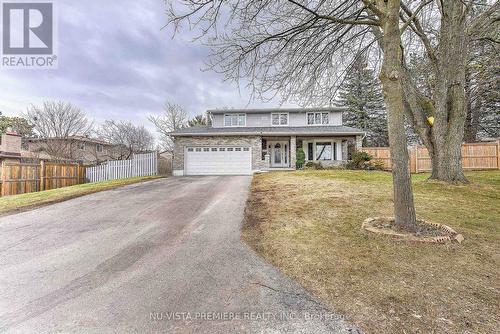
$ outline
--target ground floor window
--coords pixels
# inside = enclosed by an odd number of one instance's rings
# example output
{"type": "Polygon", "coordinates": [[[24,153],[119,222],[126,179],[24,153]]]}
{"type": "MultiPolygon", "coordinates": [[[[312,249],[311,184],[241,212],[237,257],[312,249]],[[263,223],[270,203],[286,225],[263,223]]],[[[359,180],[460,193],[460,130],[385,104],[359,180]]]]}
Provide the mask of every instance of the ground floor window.
{"type": "Polygon", "coordinates": [[[304,148],[306,155],[307,161],[327,161],[342,160],[338,153],[341,148],[341,143],[334,140],[314,139],[309,141],[304,139],[304,148]]]}
{"type": "Polygon", "coordinates": [[[332,142],[317,142],[316,145],[316,160],[332,160],[332,142]]]}

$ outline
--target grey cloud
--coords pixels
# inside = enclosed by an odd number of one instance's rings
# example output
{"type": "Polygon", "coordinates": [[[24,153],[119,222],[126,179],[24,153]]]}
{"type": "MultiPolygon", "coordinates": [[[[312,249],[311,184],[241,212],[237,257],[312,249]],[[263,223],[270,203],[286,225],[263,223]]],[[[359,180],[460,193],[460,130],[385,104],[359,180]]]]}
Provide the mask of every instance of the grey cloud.
{"type": "MultiPolygon", "coordinates": [[[[89,115],[98,121],[113,118],[147,123],[147,114],[161,112],[163,103],[168,100],[184,105],[192,116],[207,109],[226,106],[245,107],[248,103],[248,93],[243,89],[241,97],[235,84],[222,82],[222,77],[216,73],[200,71],[209,51],[203,46],[189,42],[193,35],[183,30],[175,39],[171,39],[171,30],[160,30],[165,23],[165,8],[162,0],[146,0],[142,1],[126,0],[104,1],[100,0],[70,1],[57,1],[59,24],[59,70],[23,71],[0,71],[0,84],[9,88],[0,92],[0,110],[14,115],[25,109],[28,103],[38,103],[46,99],[60,99],[72,102],[86,110],[89,115]]],[[[252,102],[249,106],[261,106],[260,102],[252,102]]]]}

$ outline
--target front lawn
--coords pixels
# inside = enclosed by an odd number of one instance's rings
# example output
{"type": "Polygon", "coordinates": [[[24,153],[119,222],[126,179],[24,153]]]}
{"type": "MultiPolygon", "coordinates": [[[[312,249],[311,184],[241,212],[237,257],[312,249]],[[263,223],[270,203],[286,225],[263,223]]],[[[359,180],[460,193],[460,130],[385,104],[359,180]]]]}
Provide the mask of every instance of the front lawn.
{"type": "Polygon", "coordinates": [[[123,179],[89,183],[72,186],[45,191],[28,193],[10,196],[0,197],[0,215],[9,214],[63,201],[70,199],[101,191],[113,189],[122,186],[154,179],[160,176],[146,176],[144,177],[135,177],[123,179]]]}
{"type": "Polygon", "coordinates": [[[391,174],[384,172],[339,171],[314,171],[260,174],[254,177],[247,206],[242,238],[263,257],[350,320],[368,333],[495,333],[500,327],[500,232],[500,171],[466,173],[472,184],[464,186],[454,186],[425,181],[428,175],[422,174],[412,176],[418,218],[449,225],[465,236],[463,244],[432,245],[395,242],[361,232],[361,223],[367,217],[392,216],[392,183],[391,174]]]}

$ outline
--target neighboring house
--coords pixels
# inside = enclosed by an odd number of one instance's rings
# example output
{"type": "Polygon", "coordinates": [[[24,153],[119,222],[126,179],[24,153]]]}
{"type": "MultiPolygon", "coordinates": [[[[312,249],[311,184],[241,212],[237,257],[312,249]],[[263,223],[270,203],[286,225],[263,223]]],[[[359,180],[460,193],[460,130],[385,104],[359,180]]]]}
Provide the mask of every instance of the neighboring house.
{"type": "Polygon", "coordinates": [[[21,136],[15,132],[11,131],[6,131],[8,132],[2,134],[0,140],[0,162],[13,163],[19,163],[21,160],[21,136]]]}
{"type": "Polygon", "coordinates": [[[114,159],[117,151],[116,146],[98,139],[86,137],[75,136],[68,138],[50,138],[48,139],[34,138],[27,140],[28,155],[32,158],[38,158],[46,159],[46,158],[77,161],[87,164],[93,164],[105,161],[110,159],[114,159]]]}
{"type": "Polygon", "coordinates": [[[364,131],[342,125],[342,116],[343,108],[295,108],[293,109],[270,109],[208,110],[212,120],[212,126],[183,128],[170,134],[174,137],[173,175],[203,175],[250,174],[257,171],[295,169],[297,148],[303,148],[307,161],[314,161],[326,166],[336,165],[348,159],[348,142],[360,148],[364,131]]]}

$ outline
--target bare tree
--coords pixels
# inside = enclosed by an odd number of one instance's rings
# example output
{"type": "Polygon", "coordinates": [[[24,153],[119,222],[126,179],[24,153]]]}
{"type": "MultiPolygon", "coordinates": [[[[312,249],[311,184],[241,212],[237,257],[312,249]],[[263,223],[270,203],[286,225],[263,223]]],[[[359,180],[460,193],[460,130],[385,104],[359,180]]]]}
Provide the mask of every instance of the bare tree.
{"type": "Polygon", "coordinates": [[[172,4],[170,22],[178,29],[180,23],[187,20],[201,29],[201,36],[212,47],[211,67],[225,75],[227,79],[238,80],[243,77],[248,78],[257,97],[264,97],[268,92],[279,91],[286,98],[294,98],[305,101],[323,102],[325,97],[334,95],[332,87],[338,84],[339,68],[345,68],[354,57],[357,49],[362,52],[373,44],[371,27],[375,27],[382,33],[380,43],[385,50],[380,75],[385,100],[388,110],[388,125],[391,150],[396,225],[407,230],[416,230],[416,219],[408,163],[408,154],[403,109],[401,34],[399,23],[400,0],[354,1],[259,1],[255,0],[239,1],[209,1],[183,0],[187,13],[177,14],[172,4]],[[221,26],[226,28],[223,34],[218,34],[221,26]]]}
{"type": "Polygon", "coordinates": [[[76,137],[86,137],[90,135],[93,129],[93,124],[87,117],[84,111],[70,103],[59,101],[47,101],[41,106],[30,105],[27,110],[24,116],[30,124],[34,125],[34,131],[37,137],[44,140],[39,142],[42,146],[39,148],[55,158],[70,159],[75,159],[74,152],[74,148],[76,144],[76,137]]]}
{"type": "Polygon", "coordinates": [[[416,131],[429,152],[432,164],[432,178],[450,182],[467,182],[462,170],[461,159],[461,146],[463,139],[464,126],[467,114],[467,97],[465,93],[467,60],[470,45],[473,41],[492,38],[489,33],[493,32],[493,39],[498,37],[498,18],[499,2],[481,1],[483,2],[453,0],[447,1],[428,1],[402,3],[400,17],[403,23],[402,29],[407,33],[407,49],[411,49],[423,52],[429,63],[429,69],[434,79],[432,96],[419,88],[403,60],[403,75],[402,86],[404,90],[404,105],[406,113],[416,131]],[[473,11],[479,5],[485,9],[480,11],[473,11]],[[428,120],[431,115],[434,119],[433,125],[428,120]]]}
{"type": "MultiPolygon", "coordinates": [[[[281,94],[283,100],[295,100],[301,104],[324,105],[333,105],[336,90],[343,78],[345,71],[358,53],[367,52],[381,69],[384,49],[383,28],[379,20],[386,14],[381,10],[388,1],[366,0],[332,1],[295,0],[281,1],[200,1],[184,0],[186,11],[178,14],[179,6],[171,4],[171,21],[178,29],[180,22],[189,20],[191,26],[199,27],[202,34],[210,37],[202,40],[213,50],[209,67],[226,75],[227,79],[249,78],[254,97],[265,99],[281,94]]],[[[461,163],[461,146],[466,115],[465,70],[467,50],[472,41],[488,40],[498,44],[498,14],[500,7],[499,1],[420,0],[416,1],[399,1],[399,20],[402,54],[401,61],[402,65],[401,82],[403,90],[405,116],[429,151],[433,167],[432,178],[450,182],[467,182],[463,174],[461,163]],[[417,53],[427,57],[433,76],[436,80],[434,95],[430,96],[419,88],[407,66],[408,54],[417,53]],[[435,120],[432,125],[427,119],[432,116],[435,120]]]]}
{"type": "Polygon", "coordinates": [[[186,127],[188,118],[185,109],[181,106],[177,104],[173,103],[167,102],[164,107],[164,112],[160,115],[150,115],[149,120],[153,123],[161,137],[160,139],[163,150],[172,151],[173,149],[173,142],[171,137],[170,132],[186,127]]]}
{"type": "Polygon", "coordinates": [[[108,120],[103,123],[97,131],[98,137],[114,146],[108,150],[109,157],[113,159],[128,159],[135,153],[139,153],[152,150],[154,145],[154,136],[143,126],[135,125],[130,122],[108,120]]]}
{"type": "Polygon", "coordinates": [[[481,138],[495,138],[500,136],[500,60],[498,56],[499,51],[495,44],[490,41],[479,41],[475,43],[476,47],[470,52],[466,76],[467,114],[464,137],[466,142],[474,142],[481,138]]]}
{"type": "Polygon", "coordinates": [[[465,117],[464,74],[466,47],[470,39],[492,39],[487,33],[498,23],[498,2],[491,4],[485,2],[487,9],[476,15],[468,15],[476,2],[455,0],[446,1],[354,0],[343,1],[307,0],[257,1],[183,0],[181,6],[170,1],[170,22],[177,31],[186,20],[191,28],[200,30],[198,38],[211,48],[210,68],[225,75],[228,80],[247,78],[254,97],[265,99],[281,94],[283,100],[295,100],[302,104],[332,104],[336,89],[344,73],[356,55],[363,52],[380,55],[379,67],[385,102],[388,108],[388,123],[394,179],[394,193],[396,224],[410,228],[415,227],[415,216],[407,165],[408,155],[404,133],[404,113],[431,154],[433,170],[432,177],[442,180],[466,182],[461,165],[461,147],[465,117]],[[422,52],[429,58],[437,81],[434,95],[431,99],[419,90],[406,66],[406,55],[411,52],[422,52]],[[431,115],[435,120],[433,125],[427,120],[431,115]]]}

